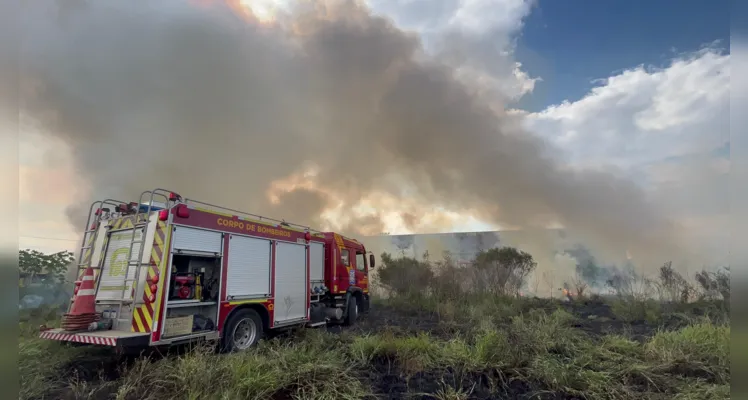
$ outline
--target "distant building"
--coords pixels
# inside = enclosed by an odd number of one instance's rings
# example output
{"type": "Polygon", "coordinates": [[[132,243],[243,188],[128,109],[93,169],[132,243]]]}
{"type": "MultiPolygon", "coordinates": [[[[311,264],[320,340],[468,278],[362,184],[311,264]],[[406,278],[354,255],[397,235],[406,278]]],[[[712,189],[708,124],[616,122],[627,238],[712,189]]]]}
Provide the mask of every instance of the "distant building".
{"type": "Polygon", "coordinates": [[[394,256],[405,256],[421,260],[427,258],[432,261],[443,259],[445,252],[449,254],[458,265],[469,265],[480,251],[488,250],[495,247],[512,246],[533,253],[530,248],[541,239],[543,243],[550,244],[560,252],[571,247],[567,237],[561,230],[551,229],[539,231],[494,231],[472,232],[396,235],[378,235],[365,238],[365,245],[378,256],[384,251],[394,256]]]}

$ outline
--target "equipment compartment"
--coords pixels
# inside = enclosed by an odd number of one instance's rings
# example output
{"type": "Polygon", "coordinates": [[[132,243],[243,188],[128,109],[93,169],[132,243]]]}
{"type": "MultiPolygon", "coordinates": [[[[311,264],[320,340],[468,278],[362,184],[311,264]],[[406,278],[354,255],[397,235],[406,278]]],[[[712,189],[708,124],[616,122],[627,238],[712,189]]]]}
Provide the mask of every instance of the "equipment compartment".
{"type": "Polygon", "coordinates": [[[172,261],[172,267],[169,276],[170,280],[168,297],[169,305],[183,303],[214,302],[218,300],[220,283],[220,263],[221,259],[217,257],[208,257],[174,254],[172,261]]]}
{"type": "Polygon", "coordinates": [[[220,293],[221,271],[222,257],[217,257],[177,254],[172,255],[167,298],[166,317],[163,334],[165,338],[194,334],[200,332],[215,331],[218,313],[218,300],[220,293]],[[175,323],[179,326],[177,330],[175,323]]]}

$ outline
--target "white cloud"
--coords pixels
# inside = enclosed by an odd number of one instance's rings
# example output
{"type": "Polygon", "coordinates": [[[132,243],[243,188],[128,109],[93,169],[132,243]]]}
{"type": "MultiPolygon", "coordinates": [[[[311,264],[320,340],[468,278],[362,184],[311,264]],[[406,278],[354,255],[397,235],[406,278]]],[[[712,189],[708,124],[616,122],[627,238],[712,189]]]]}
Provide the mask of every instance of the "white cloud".
{"type": "Polygon", "coordinates": [[[528,115],[527,124],[530,130],[539,134],[566,150],[572,164],[597,166],[605,164],[612,164],[622,168],[653,162],[666,157],[677,157],[718,147],[729,141],[729,95],[730,91],[729,56],[710,48],[673,61],[667,68],[655,69],[641,66],[602,80],[602,85],[594,88],[583,99],[551,106],[540,112],[528,115]]]}
{"type": "Polygon", "coordinates": [[[540,112],[526,114],[528,129],[560,147],[569,165],[575,167],[614,168],[634,179],[646,189],[654,201],[675,217],[697,246],[703,246],[701,254],[724,254],[727,234],[729,160],[714,151],[729,143],[730,56],[711,47],[674,60],[665,68],[648,68],[641,66],[604,79],[582,99],[551,106],[540,112]]]}
{"type": "Polygon", "coordinates": [[[500,31],[509,36],[522,28],[522,20],[530,13],[533,1],[524,0],[461,0],[454,14],[449,20],[449,26],[474,34],[484,34],[490,31],[500,31]]]}
{"type": "Polygon", "coordinates": [[[404,29],[413,30],[426,35],[447,30],[457,30],[478,35],[485,34],[490,31],[501,32],[506,36],[518,32],[522,27],[522,21],[531,11],[534,0],[366,0],[367,5],[376,13],[392,18],[398,26],[404,29]]]}

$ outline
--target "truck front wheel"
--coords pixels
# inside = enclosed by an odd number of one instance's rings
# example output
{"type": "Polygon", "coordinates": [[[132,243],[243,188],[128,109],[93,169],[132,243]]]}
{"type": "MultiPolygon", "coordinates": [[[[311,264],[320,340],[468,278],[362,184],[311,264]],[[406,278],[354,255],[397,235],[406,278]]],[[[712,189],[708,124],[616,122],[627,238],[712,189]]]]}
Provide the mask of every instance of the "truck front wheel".
{"type": "Polygon", "coordinates": [[[243,309],[237,311],[230,319],[226,325],[223,333],[222,342],[222,350],[225,352],[234,352],[246,350],[256,344],[263,335],[264,331],[261,317],[255,310],[249,309],[243,309]]]}

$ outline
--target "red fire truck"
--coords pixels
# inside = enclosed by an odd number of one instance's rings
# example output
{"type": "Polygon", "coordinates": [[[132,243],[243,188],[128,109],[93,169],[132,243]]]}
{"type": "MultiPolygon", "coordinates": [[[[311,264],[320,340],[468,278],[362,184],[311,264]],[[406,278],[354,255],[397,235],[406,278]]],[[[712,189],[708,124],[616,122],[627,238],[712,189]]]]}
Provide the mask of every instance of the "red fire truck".
{"type": "Polygon", "coordinates": [[[61,328],[53,329],[42,327],[41,337],[53,340],[128,348],[167,345],[199,339],[218,340],[225,351],[243,350],[253,345],[267,332],[297,326],[319,327],[329,323],[349,325],[369,309],[368,270],[374,267],[374,256],[359,241],[331,232],[321,232],[302,226],[187,199],[172,191],[156,189],[142,193],[138,204],[107,199],[92,204],[78,261],[78,279],[71,304],[85,292],[90,297],[92,321],[76,332],[61,328]],[[90,285],[83,273],[93,269],[93,290],[79,290],[81,282],[90,285]]]}

